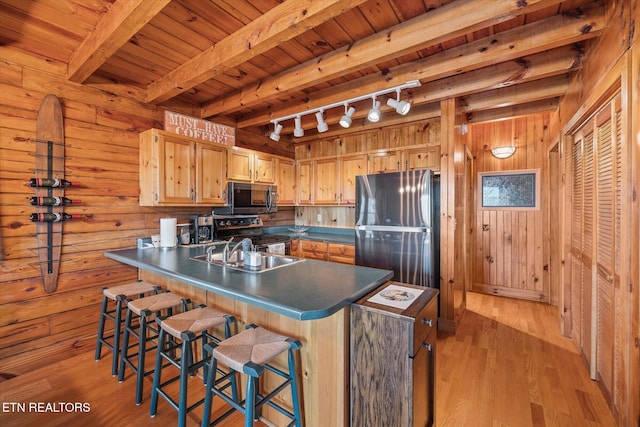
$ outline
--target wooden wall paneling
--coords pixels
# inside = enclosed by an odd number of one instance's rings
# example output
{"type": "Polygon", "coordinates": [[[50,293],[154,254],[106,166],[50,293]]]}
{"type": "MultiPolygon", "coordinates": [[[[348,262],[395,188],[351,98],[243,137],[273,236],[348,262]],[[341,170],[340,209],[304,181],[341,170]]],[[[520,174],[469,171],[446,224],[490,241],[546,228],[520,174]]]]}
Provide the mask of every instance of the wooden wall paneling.
{"type": "MultiPolygon", "coordinates": [[[[545,278],[545,239],[549,238],[544,223],[546,201],[543,191],[539,210],[529,211],[491,209],[482,209],[479,199],[476,203],[476,217],[483,220],[475,222],[478,229],[475,235],[476,261],[473,267],[473,290],[535,300],[549,301],[549,285],[545,278]],[[478,262],[478,246],[482,247],[481,262],[478,262]]],[[[550,114],[539,114],[517,119],[477,124],[472,125],[470,135],[472,149],[476,162],[476,172],[505,171],[516,169],[540,169],[543,180],[548,179],[544,154],[550,138],[549,126],[550,114]],[[508,159],[496,159],[491,155],[490,148],[513,144],[517,146],[516,153],[508,159]]],[[[480,191],[478,182],[476,184],[476,192],[480,191]]]]}
{"type": "MultiPolygon", "coordinates": [[[[640,197],[635,197],[631,201],[629,195],[640,193],[640,118],[636,108],[640,103],[640,31],[635,31],[633,44],[623,79],[623,87],[628,89],[623,100],[623,109],[626,113],[631,136],[623,147],[626,160],[623,166],[627,171],[622,186],[623,199],[628,203],[622,203],[621,221],[630,225],[629,232],[621,244],[624,248],[629,241],[629,268],[626,272],[628,275],[629,293],[625,296],[621,311],[621,336],[626,338],[629,342],[623,342],[623,348],[628,347],[621,361],[622,366],[618,375],[620,382],[620,407],[628,410],[621,413],[621,423],[631,423],[640,419],[640,381],[630,381],[631,378],[640,378],[640,220],[640,197]]],[[[639,0],[632,0],[633,5],[631,9],[635,28],[638,27],[640,4],[639,0]]],[[[621,270],[622,284],[624,285],[624,270],[621,270]]]]}

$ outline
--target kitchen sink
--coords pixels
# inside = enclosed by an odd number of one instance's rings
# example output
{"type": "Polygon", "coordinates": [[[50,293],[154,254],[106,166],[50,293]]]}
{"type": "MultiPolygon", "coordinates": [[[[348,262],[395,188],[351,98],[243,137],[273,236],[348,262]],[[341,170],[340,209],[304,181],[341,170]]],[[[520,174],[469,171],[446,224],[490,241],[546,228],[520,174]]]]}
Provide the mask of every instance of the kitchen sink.
{"type": "Polygon", "coordinates": [[[204,262],[236,270],[251,273],[260,273],[282,267],[284,267],[304,261],[304,259],[298,257],[273,254],[263,254],[261,265],[256,267],[245,266],[244,257],[245,259],[245,253],[241,251],[236,251],[228,258],[226,265],[222,259],[222,253],[213,253],[210,258],[205,254],[189,258],[196,261],[204,262]]]}

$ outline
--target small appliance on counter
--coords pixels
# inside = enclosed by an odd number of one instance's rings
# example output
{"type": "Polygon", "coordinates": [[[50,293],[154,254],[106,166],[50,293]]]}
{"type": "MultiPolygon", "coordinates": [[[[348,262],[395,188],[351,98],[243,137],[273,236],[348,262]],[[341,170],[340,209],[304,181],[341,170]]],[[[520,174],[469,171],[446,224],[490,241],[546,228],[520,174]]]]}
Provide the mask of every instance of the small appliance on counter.
{"type": "Polygon", "coordinates": [[[214,224],[212,215],[204,214],[195,214],[190,216],[191,224],[191,240],[193,244],[200,244],[211,243],[214,239],[214,224]]]}

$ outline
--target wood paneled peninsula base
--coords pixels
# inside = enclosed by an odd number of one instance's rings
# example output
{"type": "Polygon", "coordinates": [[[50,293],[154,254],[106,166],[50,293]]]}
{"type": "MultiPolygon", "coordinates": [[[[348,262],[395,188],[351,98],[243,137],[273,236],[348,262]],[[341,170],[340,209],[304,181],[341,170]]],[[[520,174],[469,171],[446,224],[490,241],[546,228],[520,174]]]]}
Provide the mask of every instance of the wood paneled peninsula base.
{"type": "MultiPolygon", "coordinates": [[[[156,249],[131,249],[104,253],[108,257],[138,268],[141,279],[160,285],[178,294],[189,297],[195,302],[220,309],[237,317],[236,332],[243,330],[246,324],[254,323],[303,342],[299,357],[296,361],[305,427],[349,426],[349,310],[350,304],[385,283],[392,275],[391,271],[312,260],[308,260],[289,266],[262,273],[241,272],[192,260],[189,258],[204,253],[204,248],[179,247],[166,250],[156,249]]],[[[287,419],[273,409],[264,406],[262,417],[277,425],[283,425],[287,419]]],[[[283,406],[291,408],[291,394],[287,390],[276,397],[283,406]]],[[[286,355],[274,362],[275,367],[286,369],[286,355]]],[[[264,383],[269,389],[275,381],[275,376],[267,375],[264,383]]]]}

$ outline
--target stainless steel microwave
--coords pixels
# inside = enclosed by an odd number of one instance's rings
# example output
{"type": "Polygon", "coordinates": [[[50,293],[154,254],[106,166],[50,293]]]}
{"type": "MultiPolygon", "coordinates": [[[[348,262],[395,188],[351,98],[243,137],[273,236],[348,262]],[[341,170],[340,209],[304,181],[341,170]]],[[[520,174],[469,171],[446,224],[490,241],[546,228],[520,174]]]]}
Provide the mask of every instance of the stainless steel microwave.
{"type": "Polygon", "coordinates": [[[257,184],[233,182],[229,182],[227,190],[229,210],[231,214],[249,214],[270,213],[277,212],[277,201],[278,197],[277,190],[277,186],[273,185],[257,184]]]}

